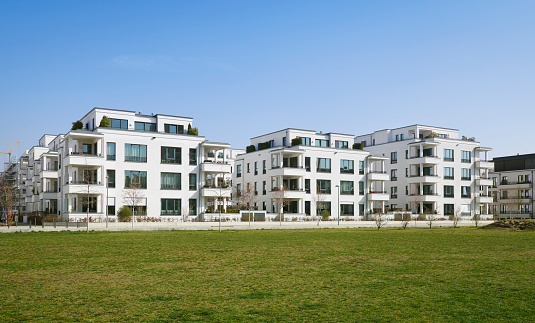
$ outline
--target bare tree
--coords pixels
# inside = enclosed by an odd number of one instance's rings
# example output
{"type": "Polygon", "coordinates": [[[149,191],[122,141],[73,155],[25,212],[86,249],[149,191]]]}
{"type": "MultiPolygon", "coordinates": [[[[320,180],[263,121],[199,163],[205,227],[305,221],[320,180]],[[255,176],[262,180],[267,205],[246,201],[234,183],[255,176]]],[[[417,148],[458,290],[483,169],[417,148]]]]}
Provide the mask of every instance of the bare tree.
{"type": "Polygon", "coordinates": [[[478,227],[478,225],[481,219],[481,217],[478,211],[475,211],[473,216],[472,219],[473,220],[476,227],[478,227]]]}
{"type": "Polygon", "coordinates": [[[89,224],[90,220],[89,213],[91,208],[96,207],[96,199],[92,195],[96,194],[91,185],[97,184],[96,175],[96,171],[92,170],[88,167],[86,161],[86,165],[84,168],[80,169],[82,173],[82,179],[81,184],[84,184],[85,188],[81,192],[82,197],[81,200],[82,206],[86,208],[86,231],[89,232],[89,224]]]}
{"type": "Polygon", "coordinates": [[[322,206],[326,199],[326,194],[323,193],[319,187],[316,189],[316,193],[313,197],[313,200],[315,205],[316,213],[317,218],[318,216],[318,221],[317,225],[319,226],[322,216],[316,211],[322,206]]]}
{"type": "Polygon", "coordinates": [[[411,214],[408,212],[401,212],[401,225],[405,230],[411,219],[411,214]]]}
{"type": "Polygon", "coordinates": [[[284,212],[284,208],[285,206],[289,206],[291,202],[286,196],[286,191],[289,189],[285,186],[280,187],[282,188],[275,187],[273,192],[272,195],[273,200],[278,211],[278,214],[280,225],[282,225],[282,219],[284,212]]]}
{"type": "MultiPolygon", "coordinates": [[[[245,205],[248,211],[250,212],[248,214],[249,226],[251,222],[251,218],[252,210],[254,205],[258,200],[258,195],[257,197],[258,192],[254,190],[254,188],[248,182],[245,188],[241,190],[240,199],[240,200],[244,206],[245,205]]],[[[254,218],[253,216],[253,220],[254,222],[254,218]]]]}
{"type": "Polygon", "coordinates": [[[15,189],[11,185],[3,173],[0,178],[0,210],[3,210],[5,220],[8,227],[9,228],[13,219],[13,211],[14,201],[15,189]]]}
{"type": "Polygon", "coordinates": [[[386,225],[388,221],[387,214],[381,213],[383,212],[377,212],[379,213],[375,213],[372,217],[373,222],[374,221],[376,226],[378,229],[379,230],[386,225]]]}
{"type": "Polygon", "coordinates": [[[142,201],[144,197],[143,191],[141,190],[141,186],[138,184],[130,184],[130,186],[129,187],[124,189],[123,192],[123,202],[127,205],[132,206],[133,213],[132,218],[132,227],[134,227],[135,218],[136,214],[136,208],[142,201]]]}
{"type": "Polygon", "coordinates": [[[182,218],[182,222],[186,222],[189,216],[190,210],[190,208],[189,203],[184,203],[181,208],[182,218]]]}
{"type": "Polygon", "coordinates": [[[434,211],[431,211],[426,209],[425,211],[424,209],[425,219],[430,229],[431,228],[432,228],[433,223],[437,220],[437,216],[434,211]]]}
{"type": "Polygon", "coordinates": [[[462,218],[462,214],[460,206],[458,206],[455,210],[453,216],[452,215],[453,227],[456,228],[457,228],[459,223],[460,222],[462,218]]]}

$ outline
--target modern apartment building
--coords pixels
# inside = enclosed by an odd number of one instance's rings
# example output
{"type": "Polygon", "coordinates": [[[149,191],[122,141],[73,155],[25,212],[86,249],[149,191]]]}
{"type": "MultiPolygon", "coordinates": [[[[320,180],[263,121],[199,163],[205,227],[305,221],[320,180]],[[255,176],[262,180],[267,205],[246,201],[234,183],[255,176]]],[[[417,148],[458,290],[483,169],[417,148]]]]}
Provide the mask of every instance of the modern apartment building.
{"type": "Polygon", "coordinates": [[[204,137],[187,133],[192,124],[192,118],[157,114],[145,115],[131,111],[94,108],[81,119],[82,129],[72,130],[64,135],[44,135],[39,141],[39,145],[31,148],[27,154],[27,165],[21,175],[25,175],[26,211],[48,211],[69,219],[83,219],[89,211],[90,217],[103,219],[107,214],[113,216],[122,205],[131,205],[126,197],[134,190],[139,197],[135,213],[172,220],[186,212],[193,217],[202,215],[209,200],[216,196],[221,197],[225,208],[231,195],[230,181],[234,156],[244,150],[230,149],[230,144],[206,141],[204,137]],[[105,116],[110,122],[109,127],[99,125],[105,116]]]}
{"type": "Polygon", "coordinates": [[[493,158],[494,166],[494,170],[491,174],[493,182],[493,191],[495,199],[495,213],[501,218],[534,218],[534,207],[533,194],[534,190],[533,181],[535,170],[535,154],[527,154],[523,155],[500,157],[493,158]]]}
{"type": "Polygon", "coordinates": [[[374,155],[380,155],[388,158],[385,169],[390,179],[384,183],[389,196],[389,208],[411,211],[415,213],[430,212],[445,216],[453,215],[457,209],[465,216],[472,216],[476,213],[480,214],[483,218],[492,217],[492,200],[491,191],[492,181],[488,175],[494,164],[488,160],[488,153],[492,149],[483,147],[472,138],[459,137],[459,130],[420,125],[414,125],[399,128],[379,130],[369,134],[355,137],[355,141],[363,144],[365,150],[374,155]]]}
{"type": "Polygon", "coordinates": [[[252,138],[246,154],[238,156],[235,162],[235,171],[233,175],[233,181],[238,192],[254,191],[254,203],[258,209],[273,213],[279,213],[281,206],[278,202],[282,196],[288,202],[283,206],[286,218],[303,218],[320,215],[323,210],[329,211],[331,218],[363,218],[369,209],[384,209],[384,205],[388,198],[384,188],[388,177],[384,172],[384,164],[387,158],[370,156],[369,152],[352,148],[354,139],[353,135],[333,133],[318,133],[314,131],[289,128],[252,138]]]}

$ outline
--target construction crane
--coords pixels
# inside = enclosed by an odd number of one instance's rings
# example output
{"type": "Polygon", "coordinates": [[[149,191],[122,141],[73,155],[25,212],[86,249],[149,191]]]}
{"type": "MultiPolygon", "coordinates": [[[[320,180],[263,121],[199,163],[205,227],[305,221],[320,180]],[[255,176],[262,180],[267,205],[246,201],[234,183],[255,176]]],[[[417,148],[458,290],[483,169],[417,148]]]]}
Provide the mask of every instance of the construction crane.
{"type": "Polygon", "coordinates": [[[13,143],[1,144],[0,146],[3,146],[14,145],[12,149],[10,151],[6,152],[0,151],[0,153],[7,154],[8,154],[8,160],[10,163],[11,159],[11,155],[16,146],[21,142],[17,142],[13,143]]]}

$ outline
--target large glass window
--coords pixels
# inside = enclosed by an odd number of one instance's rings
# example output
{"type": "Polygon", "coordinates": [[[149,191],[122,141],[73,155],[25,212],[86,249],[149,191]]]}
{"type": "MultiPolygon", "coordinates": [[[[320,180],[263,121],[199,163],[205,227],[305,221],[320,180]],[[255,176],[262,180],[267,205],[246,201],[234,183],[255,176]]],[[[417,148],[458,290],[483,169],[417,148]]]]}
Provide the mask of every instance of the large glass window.
{"type": "Polygon", "coordinates": [[[128,122],[127,120],[119,119],[110,119],[110,122],[111,128],[120,129],[128,129],[128,122]]]}
{"type": "Polygon", "coordinates": [[[454,150],[452,149],[444,149],[444,161],[454,161],[454,150]]]}
{"type": "Polygon", "coordinates": [[[393,164],[397,163],[397,152],[391,152],[391,164],[393,164]]]}
{"type": "Polygon", "coordinates": [[[183,125],[165,124],[164,125],[164,131],[165,133],[182,134],[184,133],[184,127],[183,125]]]}
{"type": "Polygon", "coordinates": [[[310,179],[305,179],[305,191],[306,193],[310,193],[311,192],[310,189],[310,179]]]}
{"type": "Polygon", "coordinates": [[[190,173],[189,176],[189,190],[196,190],[197,188],[197,177],[195,173],[190,173]]]}
{"type": "Polygon", "coordinates": [[[317,139],[315,141],[315,146],[318,147],[329,147],[329,140],[317,139]]]}
{"type": "Polygon", "coordinates": [[[107,160],[116,160],[116,143],[112,142],[108,142],[107,145],[107,160]]]}
{"type": "Polygon", "coordinates": [[[107,172],[107,187],[110,188],[115,188],[115,170],[112,170],[108,169],[107,172]]]}
{"type": "Polygon", "coordinates": [[[301,143],[302,145],[311,146],[311,138],[304,137],[300,137],[301,141],[301,143]]]}
{"type": "Polygon", "coordinates": [[[341,216],[353,216],[354,214],[354,205],[352,204],[341,204],[340,207],[341,208],[340,213],[341,216]]]}
{"type": "Polygon", "coordinates": [[[147,172],[145,171],[132,171],[129,170],[125,171],[125,188],[130,188],[134,185],[139,186],[139,188],[146,189],[147,187],[147,172]]]}
{"type": "Polygon", "coordinates": [[[454,168],[450,167],[444,167],[444,179],[454,179],[454,168]]]}
{"type": "Polygon", "coordinates": [[[392,188],[391,186],[391,198],[397,198],[397,186],[393,186],[392,188]]]}
{"type": "Polygon", "coordinates": [[[135,122],[135,130],[141,131],[145,131],[156,132],[156,123],[137,122],[135,122]]]}
{"type": "Polygon", "coordinates": [[[306,171],[310,172],[311,170],[311,158],[309,157],[305,157],[305,167],[306,171]]]}
{"type": "Polygon", "coordinates": [[[470,163],[471,161],[471,152],[469,151],[461,151],[461,162],[466,163],[470,163]]]}
{"type": "Polygon", "coordinates": [[[331,194],[331,181],[329,180],[317,180],[317,189],[319,193],[326,194],[331,194]]]}
{"type": "Polygon", "coordinates": [[[243,165],[240,164],[236,165],[236,167],[237,177],[241,177],[242,175],[242,166],[243,165]]]}
{"type": "Polygon", "coordinates": [[[191,216],[197,215],[197,200],[195,199],[189,199],[189,215],[193,215],[191,216]]]}
{"type": "Polygon", "coordinates": [[[161,215],[181,215],[181,199],[161,199],[161,215]]]}
{"type": "Polygon", "coordinates": [[[181,188],[181,174],[179,173],[163,173],[162,171],[161,176],[161,189],[176,190],[180,190],[181,188]]]}
{"type": "Polygon", "coordinates": [[[360,181],[359,182],[359,195],[364,195],[364,182],[360,181]]]}
{"type": "Polygon", "coordinates": [[[359,161],[359,174],[362,175],[364,174],[364,161],[359,161]]]}
{"type": "Polygon", "coordinates": [[[397,181],[397,169],[392,169],[391,172],[391,181],[397,181]]]}
{"type": "Polygon", "coordinates": [[[444,215],[454,215],[454,204],[444,204],[444,215]]]}
{"type": "Polygon", "coordinates": [[[470,190],[470,186],[461,186],[461,197],[465,198],[469,198],[471,197],[470,190]]]}
{"type": "Polygon", "coordinates": [[[162,146],[161,149],[161,163],[174,164],[181,164],[181,148],[177,147],[168,147],[162,146]]]}
{"type": "Polygon", "coordinates": [[[331,171],[331,159],[329,158],[317,158],[317,172],[323,172],[330,173],[331,171]]]}
{"type": "Polygon", "coordinates": [[[340,160],[340,173],[346,173],[353,174],[354,172],[354,161],[352,160],[342,160],[344,159],[340,160]]]}
{"type": "Polygon", "coordinates": [[[147,146],[145,145],[133,144],[125,144],[125,161],[134,162],[147,162],[147,146]]]}
{"type": "Polygon", "coordinates": [[[446,186],[445,184],[444,189],[444,197],[454,198],[454,186],[446,186]]]}
{"type": "Polygon", "coordinates": [[[335,147],[338,148],[343,148],[347,149],[348,147],[348,141],[342,141],[336,140],[335,143],[335,147]]]}
{"type": "Polygon", "coordinates": [[[471,173],[470,169],[462,168],[461,171],[461,180],[471,180],[471,173]]]}
{"type": "Polygon", "coordinates": [[[352,181],[341,181],[340,184],[340,194],[343,195],[353,195],[354,193],[354,182],[352,181]]]}
{"type": "Polygon", "coordinates": [[[189,151],[189,164],[192,165],[197,165],[197,152],[195,148],[190,148],[189,151]]]}

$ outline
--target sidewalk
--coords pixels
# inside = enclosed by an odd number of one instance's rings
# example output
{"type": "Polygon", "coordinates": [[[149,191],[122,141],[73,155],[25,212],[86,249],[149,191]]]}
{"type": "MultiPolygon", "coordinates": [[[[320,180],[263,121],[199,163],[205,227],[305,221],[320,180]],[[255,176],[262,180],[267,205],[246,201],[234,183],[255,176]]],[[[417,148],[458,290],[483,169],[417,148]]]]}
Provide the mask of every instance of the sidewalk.
{"type": "MultiPolygon", "coordinates": [[[[315,221],[308,221],[304,222],[250,222],[221,222],[221,230],[248,230],[271,229],[311,229],[334,228],[376,228],[375,221],[339,221],[323,221],[319,222],[315,221]]],[[[219,230],[219,222],[144,222],[134,223],[133,229],[131,223],[108,223],[108,228],[106,228],[106,223],[89,223],[89,231],[145,231],[178,230],[219,230]]],[[[0,227],[0,233],[19,232],[48,232],[71,231],[86,231],[86,227],[77,228],[74,223],[67,228],[64,226],[54,228],[53,226],[32,226],[30,230],[29,225],[20,226],[16,227],[12,225],[9,229],[5,226],[0,227]]],[[[453,227],[453,221],[433,221],[433,227],[453,227]]],[[[411,221],[407,227],[428,227],[427,221],[411,221]]],[[[401,227],[401,221],[390,221],[383,227],[401,227]]],[[[474,222],[465,220],[458,223],[459,226],[475,226],[474,222]]],[[[480,227],[491,223],[494,221],[486,220],[478,222],[480,227]]]]}

